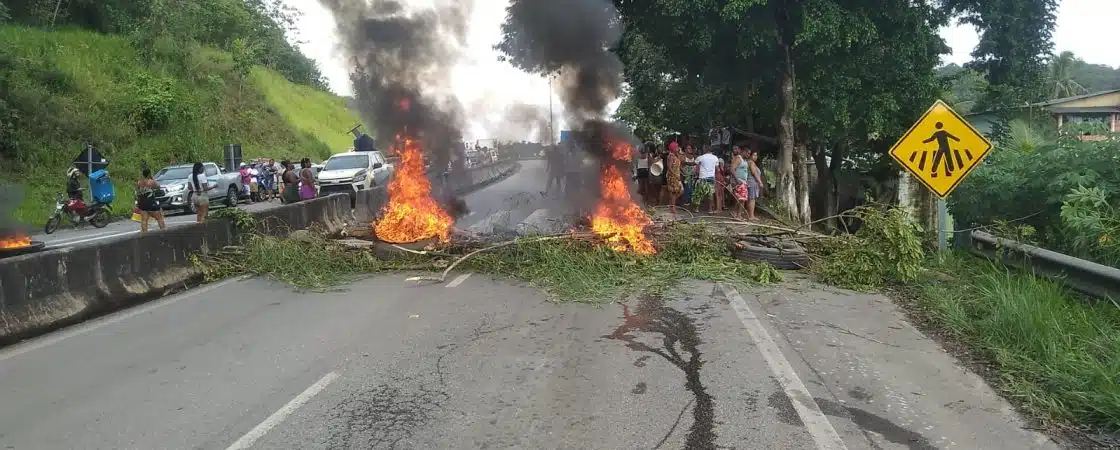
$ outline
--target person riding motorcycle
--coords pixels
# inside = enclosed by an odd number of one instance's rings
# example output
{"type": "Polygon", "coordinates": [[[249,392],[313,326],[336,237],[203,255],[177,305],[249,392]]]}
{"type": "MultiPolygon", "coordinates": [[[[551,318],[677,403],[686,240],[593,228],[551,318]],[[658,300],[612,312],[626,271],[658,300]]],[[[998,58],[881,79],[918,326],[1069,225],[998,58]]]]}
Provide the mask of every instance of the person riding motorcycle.
{"type": "Polygon", "coordinates": [[[75,221],[82,219],[86,211],[86,205],[84,201],[83,190],[80,180],[81,171],[72,166],[67,172],[67,182],[66,191],[69,201],[66,210],[72,215],[75,221]]]}
{"type": "Polygon", "coordinates": [[[67,177],[68,179],[66,189],[67,194],[70,200],[83,201],[83,188],[81,187],[80,178],[81,173],[76,167],[71,167],[67,172],[67,177]]]}

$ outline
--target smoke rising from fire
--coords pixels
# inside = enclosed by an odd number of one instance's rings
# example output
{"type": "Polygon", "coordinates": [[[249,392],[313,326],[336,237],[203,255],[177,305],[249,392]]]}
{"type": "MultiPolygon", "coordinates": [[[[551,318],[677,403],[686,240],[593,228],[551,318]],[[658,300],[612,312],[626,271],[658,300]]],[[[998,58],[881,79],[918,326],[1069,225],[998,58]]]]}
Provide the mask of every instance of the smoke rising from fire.
{"type": "Polygon", "coordinates": [[[422,140],[425,151],[434,164],[446,164],[453,148],[462,140],[463,109],[450,89],[450,71],[462,56],[473,2],[469,0],[438,0],[432,7],[421,10],[408,10],[402,2],[393,0],[319,0],[334,16],[341,42],[340,47],[352,66],[351,79],[361,116],[374,128],[374,135],[383,147],[398,134],[403,133],[422,140]]]}
{"type": "Polygon", "coordinates": [[[557,74],[556,85],[569,123],[580,124],[603,119],[608,105],[620,95],[623,66],[620,60],[608,49],[620,40],[621,32],[617,11],[612,4],[603,0],[513,0],[507,11],[506,21],[503,25],[504,40],[496,46],[514,65],[527,71],[557,74]]]}

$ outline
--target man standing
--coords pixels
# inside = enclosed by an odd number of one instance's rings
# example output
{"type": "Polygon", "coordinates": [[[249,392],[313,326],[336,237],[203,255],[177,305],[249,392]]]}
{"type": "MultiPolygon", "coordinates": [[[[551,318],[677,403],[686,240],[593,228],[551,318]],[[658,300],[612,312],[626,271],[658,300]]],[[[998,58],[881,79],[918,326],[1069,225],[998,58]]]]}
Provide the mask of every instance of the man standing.
{"type": "Polygon", "coordinates": [[[716,214],[716,203],[714,199],[716,179],[716,172],[720,164],[720,160],[717,156],[713,154],[711,146],[704,146],[704,153],[696,159],[697,169],[698,173],[696,185],[693,192],[693,204],[699,206],[703,200],[707,200],[709,204],[709,214],[716,214]]]}

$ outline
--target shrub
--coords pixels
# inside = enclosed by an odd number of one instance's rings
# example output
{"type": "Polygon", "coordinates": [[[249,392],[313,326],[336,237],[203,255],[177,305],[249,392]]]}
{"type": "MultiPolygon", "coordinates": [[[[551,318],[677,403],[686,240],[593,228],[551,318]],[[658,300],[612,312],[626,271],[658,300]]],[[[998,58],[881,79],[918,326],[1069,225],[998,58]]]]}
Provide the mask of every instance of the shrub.
{"type": "Polygon", "coordinates": [[[1041,245],[1060,251],[1086,257],[1083,236],[1073,235],[1084,227],[1063,224],[1062,209],[1073,192],[1081,186],[1097,189],[1104,204],[1116,205],[1120,198],[1120,140],[1081,141],[1068,135],[1055,141],[1008,145],[1006,140],[1000,143],[983,164],[961,183],[948,200],[950,209],[959,227],[986,226],[1002,222],[1029,226],[1038,232],[1036,238],[1041,245]]]}

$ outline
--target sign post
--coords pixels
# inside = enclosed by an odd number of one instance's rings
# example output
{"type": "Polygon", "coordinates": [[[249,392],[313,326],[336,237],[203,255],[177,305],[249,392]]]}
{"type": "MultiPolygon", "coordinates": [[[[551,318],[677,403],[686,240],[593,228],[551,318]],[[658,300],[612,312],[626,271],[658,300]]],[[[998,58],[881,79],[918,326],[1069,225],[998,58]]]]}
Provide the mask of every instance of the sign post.
{"type": "Polygon", "coordinates": [[[945,103],[938,99],[889,151],[890,156],[939,197],[937,204],[939,250],[948,249],[949,219],[946,202],[948,196],[973,169],[979,165],[992,149],[992,143],[945,103]]]}
{"type": "Polygon", "coordinates": [[[104,158],[90,143],[86,143],[85,148],[73,161],[74,166],[84,173],[87,177],[96,171],[105,168],[109,165],[109,161],[104,158]]]}

